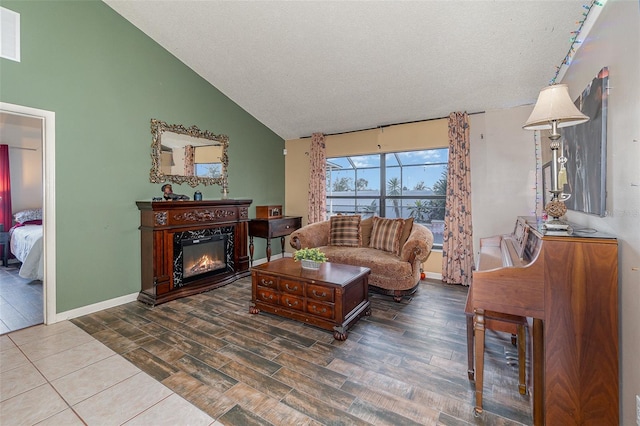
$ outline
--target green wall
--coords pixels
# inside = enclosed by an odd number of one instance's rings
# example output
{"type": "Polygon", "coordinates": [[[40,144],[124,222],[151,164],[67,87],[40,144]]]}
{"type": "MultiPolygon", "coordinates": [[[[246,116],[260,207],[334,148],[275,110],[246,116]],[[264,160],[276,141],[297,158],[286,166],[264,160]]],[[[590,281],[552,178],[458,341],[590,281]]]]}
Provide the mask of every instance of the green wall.
{"type": "MultiPolygon", "coordinates": [[[[134,202],[160,195],[160,185],[149,183],[150,155],[150,118],[156,118],[170,123],[190,125],[229,136],[229,197],[254,199],[250,215],[255,211],[255,205],[284,203],[284,141],[105,4],[96,0],[73,1],[3,1],[0,5],[21,14],[21,63],[0,58],[0,101],[52,111],[56,114],[56,167],[55,197],[56,203],[57,313],[137,292],[140,288],[139,213],[134,202]]],[[[220,188],[198,186],[205,199],[220,198],[220,188]]],[[[174,186],[174,191],[192,196],[195,189],[186,185],[174,186]]],[[[256,240],[256,253],[264,253],[264,243],[256,240]]]]}

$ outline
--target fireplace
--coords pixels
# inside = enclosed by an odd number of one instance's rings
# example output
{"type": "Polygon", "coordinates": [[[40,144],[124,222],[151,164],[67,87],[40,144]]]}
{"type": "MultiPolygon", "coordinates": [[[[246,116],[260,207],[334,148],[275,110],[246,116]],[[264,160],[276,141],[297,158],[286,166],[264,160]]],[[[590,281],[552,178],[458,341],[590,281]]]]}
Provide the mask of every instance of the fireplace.
{"type": "Polygon", "coordinates": [[[226,272],[234,272],[233,251],[233,243],[234,227],[224,226],[223,227],[207,228],[173,233],[173,250],[174,254],[173,265],[173,288],[180,288],[200,279],[226,272]]]}
{"type": "Polygon", "coordinates": [[[226,236],[209,237],[182,241],[182,263],[183,281],[185,284],[193,280],[193,277],[203,276],[226,270],[225,252],[226,240],[226,236]]]}
{"type": "Polygon", "coordinates": [[[249,275],[249,257],[247,252],[248,210],[251,200],[228,200],[177,201],[164,201],[158,202],[140,201],[136,202],[141,214],[141,290],[137,300],[153,305],[210,290],[233,282],[239,278],[249,275]]]}

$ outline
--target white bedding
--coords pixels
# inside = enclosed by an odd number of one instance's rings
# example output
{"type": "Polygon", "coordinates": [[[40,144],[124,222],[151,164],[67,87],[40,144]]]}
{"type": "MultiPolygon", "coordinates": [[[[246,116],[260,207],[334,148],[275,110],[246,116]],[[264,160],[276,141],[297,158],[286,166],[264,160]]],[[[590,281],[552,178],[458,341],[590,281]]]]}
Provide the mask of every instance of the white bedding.
{"type": "Polygon", "coordinates": [[[43,233],[43,225],[25,225],[11,229],[10,249],[13,254],[22,264],[19,275],[24,278],[40,280],[44,279],[43,233]]]}

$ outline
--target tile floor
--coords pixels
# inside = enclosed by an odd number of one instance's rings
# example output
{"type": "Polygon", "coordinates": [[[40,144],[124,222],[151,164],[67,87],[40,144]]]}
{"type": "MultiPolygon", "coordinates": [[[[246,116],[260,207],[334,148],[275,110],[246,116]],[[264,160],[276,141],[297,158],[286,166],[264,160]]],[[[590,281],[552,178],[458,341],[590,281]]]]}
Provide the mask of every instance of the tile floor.
{"type": "Polygon", "coordinates": [[[25,328],[34,325],[43,323],[43,286],[42,281],[22,278],[18,275],[20,264],[10,262],[8,266],[4,266],[0,267],[0,334],[25,328]]]}
{"type": "Polygon", "coordinates": [[[209,416],[139,369],[69,321],[65,321],[48,326],[39,325],[0,336],[0,424],[4,426],[17,425],[123,425],[169,425],[184,424],[184,419],[189,419],[190,425],[222,425],[209,416]]]}
{"type": "Polygon", "coordinates": [[[488,336],[485,363],[485,411],[481,417],[473,416],[474,387],[467,377],[464,303],[467,289],[424,280],[415,296],[398,304],[387,296],[371,295],[373,314],[358,321],[344,342],[335,341],[331,333],[268,314],[249,314],[250,279],[246,278],[219,289],[151,307],[133,302],[61,323],[35,326],[0,336],[0,425],[179,425],[190,424],[238,426],[257,425],[518,425],[531,424],[530,399],[517,393],[517,367],[504,356],[513,351],[508,334],[491,332],[488,336]]]}

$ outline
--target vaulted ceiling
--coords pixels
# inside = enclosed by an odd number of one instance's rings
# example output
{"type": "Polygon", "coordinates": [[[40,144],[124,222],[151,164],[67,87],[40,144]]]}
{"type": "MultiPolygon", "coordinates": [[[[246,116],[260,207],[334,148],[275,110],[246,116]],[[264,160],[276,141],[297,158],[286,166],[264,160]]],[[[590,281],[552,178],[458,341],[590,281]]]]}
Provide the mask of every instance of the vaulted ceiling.
{"type": "Polygon", "coordinates": [[[282,138],[289,139],[307,136],[314,132],[336,133],[447,116],[452,111],[476,112],[534,103],[541,88],[549,84],[570,48],[570,38],[585,10],[583,1],[525,0],[499,1],[468,0],[382,1],[324,1],[104,0],[107,4],[282,138]]]}

